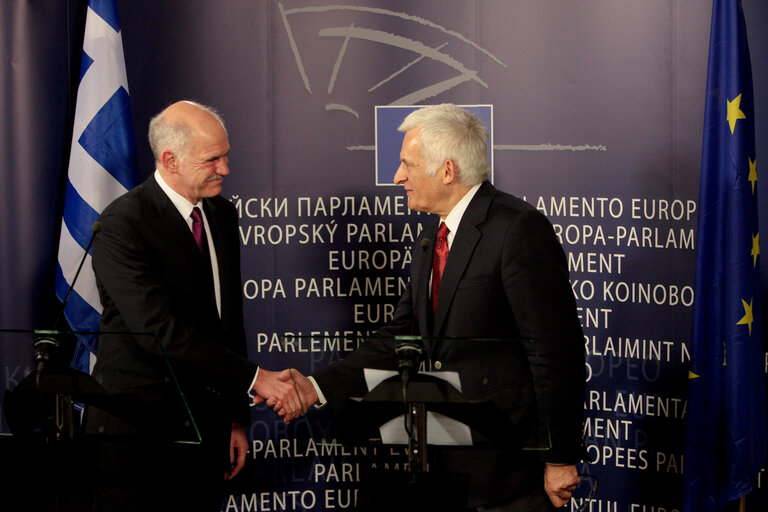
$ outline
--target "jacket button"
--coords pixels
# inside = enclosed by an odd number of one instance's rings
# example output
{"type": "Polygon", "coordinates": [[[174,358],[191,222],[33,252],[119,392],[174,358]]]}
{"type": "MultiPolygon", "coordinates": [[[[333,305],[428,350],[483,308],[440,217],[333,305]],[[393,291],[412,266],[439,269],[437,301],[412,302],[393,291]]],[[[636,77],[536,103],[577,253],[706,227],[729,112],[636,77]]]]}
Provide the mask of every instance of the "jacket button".
{"type": "Polygon", "coordinates": [[[442,368],[442,364],[441,361],[435,361],[434,365],[435,369],[440,370],[442,368]]]}

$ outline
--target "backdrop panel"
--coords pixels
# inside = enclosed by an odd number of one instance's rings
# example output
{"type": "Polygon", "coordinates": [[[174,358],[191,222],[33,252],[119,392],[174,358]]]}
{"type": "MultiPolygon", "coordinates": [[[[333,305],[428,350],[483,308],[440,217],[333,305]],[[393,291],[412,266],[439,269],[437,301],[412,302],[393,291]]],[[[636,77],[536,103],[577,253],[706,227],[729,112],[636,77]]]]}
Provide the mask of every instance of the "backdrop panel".
{"type": "MultiPolygon", "coordinates": [[[[494,180],[496,187],[527,199],[550,218],[567,254],[585,337],[589,380],[585,404],[585,438],[591,459],[582,469],[600,478],[600,490],[589,511],[668,512],[681,509],[684,429],[703,113],[711,3],[691,0],[647,2],[524,0],[381,2],[205,0],[118,1],[141,173],[145,178],[154,170],[145,132],[150,117],[175,100],[189,97],[220,110],[230,131],[232,173],[225,181],[225,193],[240,209],[243,286],[250,357],[270,370],[291,366],[309,374],[343,357],[390,317],[404,285],[411,244],[430,216],[408,211],[402,190],[377,181],[377,156],[377,137],[376,108],[448,102],[488,106],[492,113],[494,180]]],[[[249,431],[253,451],[246,471],[221,507],[226,511],[329,510],[353,506],[361,468],[373,460],[373,449],[360,446],[329,447],[326,412],[312,411],[313,439],[303,420],[284,426],[271,411],[255,406],[249,431]]],[[[768,8],[758,1],[745,1],[753,64],[758,148],[768,147],[765,86],[768,82],[768,8]]],[[[404,463],[402,450],[388,456],[392,465],[404,463]]],[[[16,267],[3,257],[3,278],[16,267]]],[[[585,494],[580,492],[567,508],[575,511],[585,494]]],[[[4,251],[12,239],[30,235],[2,235],[4,251]]],[[[22,308],[3,296],[3,307],[22,308]]],[[[41,293],[25,283],[23,293],[41,293]]],[[[56,247],[48,233],[43,243],[56,247]]],[[[765,220],[765,193],[760,191],[765,220]]]]}

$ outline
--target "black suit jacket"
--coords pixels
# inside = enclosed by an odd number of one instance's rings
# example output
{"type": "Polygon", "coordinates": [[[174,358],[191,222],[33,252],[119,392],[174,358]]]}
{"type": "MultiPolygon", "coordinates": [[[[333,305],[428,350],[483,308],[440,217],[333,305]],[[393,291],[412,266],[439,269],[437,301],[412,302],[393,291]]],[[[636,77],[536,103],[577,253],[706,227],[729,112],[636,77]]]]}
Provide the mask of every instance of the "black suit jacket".
{"type": "MultiPolygon", "coordinates": [[[[460,369],[463,391],[470,398],[493,399],[509,416],[526,446],[549,446],[549,439],[537,437],[544,421],[550,427],[551,449],[518,453],[447,450],[443,464],[469,474],[470,506],[498,503],[542,485],[541,462],[575,463],[583,457],[582,427],[585,380],[583,336],[570,283],[565,255],[547,218],[526,202],[501,192],[485,182],[470,203],[455,234],[440,285],[437,309],[433,321],[430,300],[430,273],[438,222],[426,226],[414,246],[409,285],[397,305],[393,320],[378,332],[384,336],[415,334],[426,337],[426,351],[431,365],[439,361],[442,370],[460,369]],[[473,350],[457,350],[453,337],[508,339],[509,346],[503,355],[482,350],[494,346],[478,341],[473,350]],[[538,421],[538,429],[529,428],[538,421]]],[[[339,406],[345,398],[366,393],[361,367],[393,368],[393,340],[370,339],[344,360],[313,375],[332,406],[339,406]]]]}
{"type": "MultiPolygon", "coordinates": [[[[221,319],[218,315],[210,271],[199,252],[190,228],[152,175],[148,180],[111,203],[100,216],[101,230],[94,240],[92,262],[102,306],[100,346],[93,374],[109,393],[134,398],[142,408],[138,415],[122,414],[122,418],[96,410],[89,411],[87,419],[88,430],[115,434],[136,433],[137,421],[150,429],[140,432],[151,436],[186,436],[190,430],[179,431],[187,416],[172,377],[177,379],[205,443],[213,443],[220,449],[228,445],[231,422],[248,423],[248,399],[246,393],[258,367],[246,359],[246,342],[243,327],[238,231],[236,210],[230,202],[218,196],[203,201],[218,261],[221,292],[221,319]]],[[[220,460],[226,461],[226,449],[220,460]]]]}

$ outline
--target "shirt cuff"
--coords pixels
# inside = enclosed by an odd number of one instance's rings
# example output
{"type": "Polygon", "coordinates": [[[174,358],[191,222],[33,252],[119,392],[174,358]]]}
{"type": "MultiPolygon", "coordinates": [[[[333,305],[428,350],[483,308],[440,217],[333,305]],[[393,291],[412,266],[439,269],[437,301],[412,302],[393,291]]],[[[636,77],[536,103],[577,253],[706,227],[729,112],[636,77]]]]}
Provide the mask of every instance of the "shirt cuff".
{"type": "Polygon", "coordinates": [[[308,379],[312,384],[316,392],[318,397],[318,401],[315,407],[321,407],[323,406],[328,402],[318,385],[316,381],[313,376],[307,376],[308,379]]]}
{"type": "Polygon", "coordinates": [[[259,369],[258,366],[254,377],[248,390],[247,391],[248,396],[252,398],[254,397],[253,390],[254,387],[259,373],[259,369]]]}

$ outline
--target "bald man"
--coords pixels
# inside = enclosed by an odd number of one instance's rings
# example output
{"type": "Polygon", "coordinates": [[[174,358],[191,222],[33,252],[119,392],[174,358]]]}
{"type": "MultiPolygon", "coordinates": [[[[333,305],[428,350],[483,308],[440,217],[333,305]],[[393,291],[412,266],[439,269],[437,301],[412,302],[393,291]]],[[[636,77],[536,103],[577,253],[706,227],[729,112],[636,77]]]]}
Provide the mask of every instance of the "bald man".
{"type": "Polygon", "coordinates": [[[150,178],[109,205],[99,218],[102,228],[94,242],[92,260],[102,307],[100,347],[93,374],[109,393],[128,397],[138,404],[138,410],[113,415],[97,409],[87,411],[86,429],[114,440],[101,443],[96,498],[96,510],[220,510],[224,480],[233,478],[244,465],[247,443],[244,427],[249,421],[249,393],[273,406],[301,407],[288,377],[262,369],[246,358],[246,343],[243,325],[237,212],[231,202],[219,196],[224,178],[229,175],[228,156],[230,149],[227,132],[221,118],[211,108],[184,100],[168,107],[150,122],[149,139],[157,168],[150,178]],[[196,428],[201,438],[200,446],[174,442],[193,438],[196,428]],[[184,396],[182,401],[175,378],[184,396]]]}

